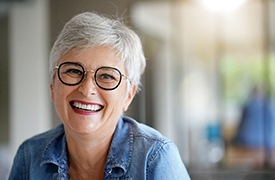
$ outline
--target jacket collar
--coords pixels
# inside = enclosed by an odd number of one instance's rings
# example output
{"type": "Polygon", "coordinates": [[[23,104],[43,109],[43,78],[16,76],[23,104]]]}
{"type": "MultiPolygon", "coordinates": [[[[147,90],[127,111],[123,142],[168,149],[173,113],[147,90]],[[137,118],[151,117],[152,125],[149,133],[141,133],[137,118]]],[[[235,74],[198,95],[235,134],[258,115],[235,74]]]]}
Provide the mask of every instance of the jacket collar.
{"type": "Polygon", "coordinates": [[[105,172],[107,176],[111,174],[112,174],[112,177],[119,177],[123,175],[128,171],[129,165],[130,165],[133,151],[133,146],[134,136],[130,126],[127,126],[121,118],[118,122],[113,138],[109,152],[107,159],[107,162],[105,166],[105,172]]]}
{"type": "Polygon", "coordinates": [[[43,152],[42,157],[42,161],[41,165],[45,164],[50,163],[57,165],[59,170],[58,171],[66,172],[68,168],[67,157],[66,138],[63,125],[59,125],[54,131],[56,131],[56,133],[54,133],[54,135],[46,145],[43,152]]]}

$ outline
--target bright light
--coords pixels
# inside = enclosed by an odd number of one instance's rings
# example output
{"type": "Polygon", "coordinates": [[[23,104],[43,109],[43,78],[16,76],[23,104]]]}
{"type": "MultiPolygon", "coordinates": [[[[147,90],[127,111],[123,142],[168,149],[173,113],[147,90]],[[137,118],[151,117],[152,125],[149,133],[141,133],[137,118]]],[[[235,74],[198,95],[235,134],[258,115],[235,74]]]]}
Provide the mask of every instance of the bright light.
{"type": "Polygon", "coordinates": [[[246,0],[201,0],[204,6],[211,10],[215,11],[226,12],[230,12],[235,10],[241,6],[246,0]]]}

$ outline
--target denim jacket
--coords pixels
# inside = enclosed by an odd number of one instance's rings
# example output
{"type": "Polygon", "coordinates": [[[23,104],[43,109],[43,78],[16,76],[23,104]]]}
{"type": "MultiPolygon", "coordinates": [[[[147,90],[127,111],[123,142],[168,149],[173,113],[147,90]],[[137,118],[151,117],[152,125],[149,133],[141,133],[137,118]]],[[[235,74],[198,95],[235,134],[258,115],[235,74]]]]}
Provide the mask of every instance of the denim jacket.
{"type": "MultiPolygon", "coordinates": [[[[104,171],[105,172],[104,176],[106,180],[124,180],[128,179],[137,180],[147,179],[154,180],[188,180],[190,179],[186,169],[181,159],[176,145],[171,141],[164,137],[157,131],[128,117],[122,117],[119,121],[116,128],[108,155],[104,171]]],[[[12,180],[31,180],[68,179],[68,164],[66,142],[66,138],[63,125],[60,125],[54,129],[27,140],[20,146],[15,157],[9,179],[12,180]]]]}

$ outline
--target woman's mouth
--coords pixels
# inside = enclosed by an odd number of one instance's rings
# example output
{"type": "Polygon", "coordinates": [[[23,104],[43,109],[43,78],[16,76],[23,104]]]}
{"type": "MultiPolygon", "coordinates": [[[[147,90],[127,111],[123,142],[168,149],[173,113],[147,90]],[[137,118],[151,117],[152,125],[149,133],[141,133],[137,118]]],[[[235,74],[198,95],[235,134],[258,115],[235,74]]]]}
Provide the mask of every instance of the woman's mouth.
{"type": "Polygon", "coordinates": [[[71,101],[70,104],[73,109],[85,111],[94,112],[98,112],[103,109],[103,106],[98,104],[85,103],[83,102],[71,101]]]}

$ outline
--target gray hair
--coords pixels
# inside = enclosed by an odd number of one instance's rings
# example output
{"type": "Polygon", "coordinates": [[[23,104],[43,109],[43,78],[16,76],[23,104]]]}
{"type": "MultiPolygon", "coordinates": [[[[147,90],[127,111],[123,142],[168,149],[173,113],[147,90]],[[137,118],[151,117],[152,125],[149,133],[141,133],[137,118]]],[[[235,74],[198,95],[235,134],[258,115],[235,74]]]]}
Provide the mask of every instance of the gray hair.
{"type": "Polygon", "coordinates": [[[75,16],[69,21],[65,25],[54,44],[51,50],[49,61],[50,65],[50,69],[51,81],[53,80],[54,74],[54,66],[56,66],[59,59],[67,52],[75,48],[86,48],[98,46],[108,46],[114,49],[117,54],[121,59],[124,64],[126,71],[126,73],[130,80],[133,85],[140,86],[140,80],[141,76],[145,69],[146,63],[142,46],[140,39],[136,33],[119,20],[112,19],[95,13],[90,12],[86,12],[75,16]]]}

